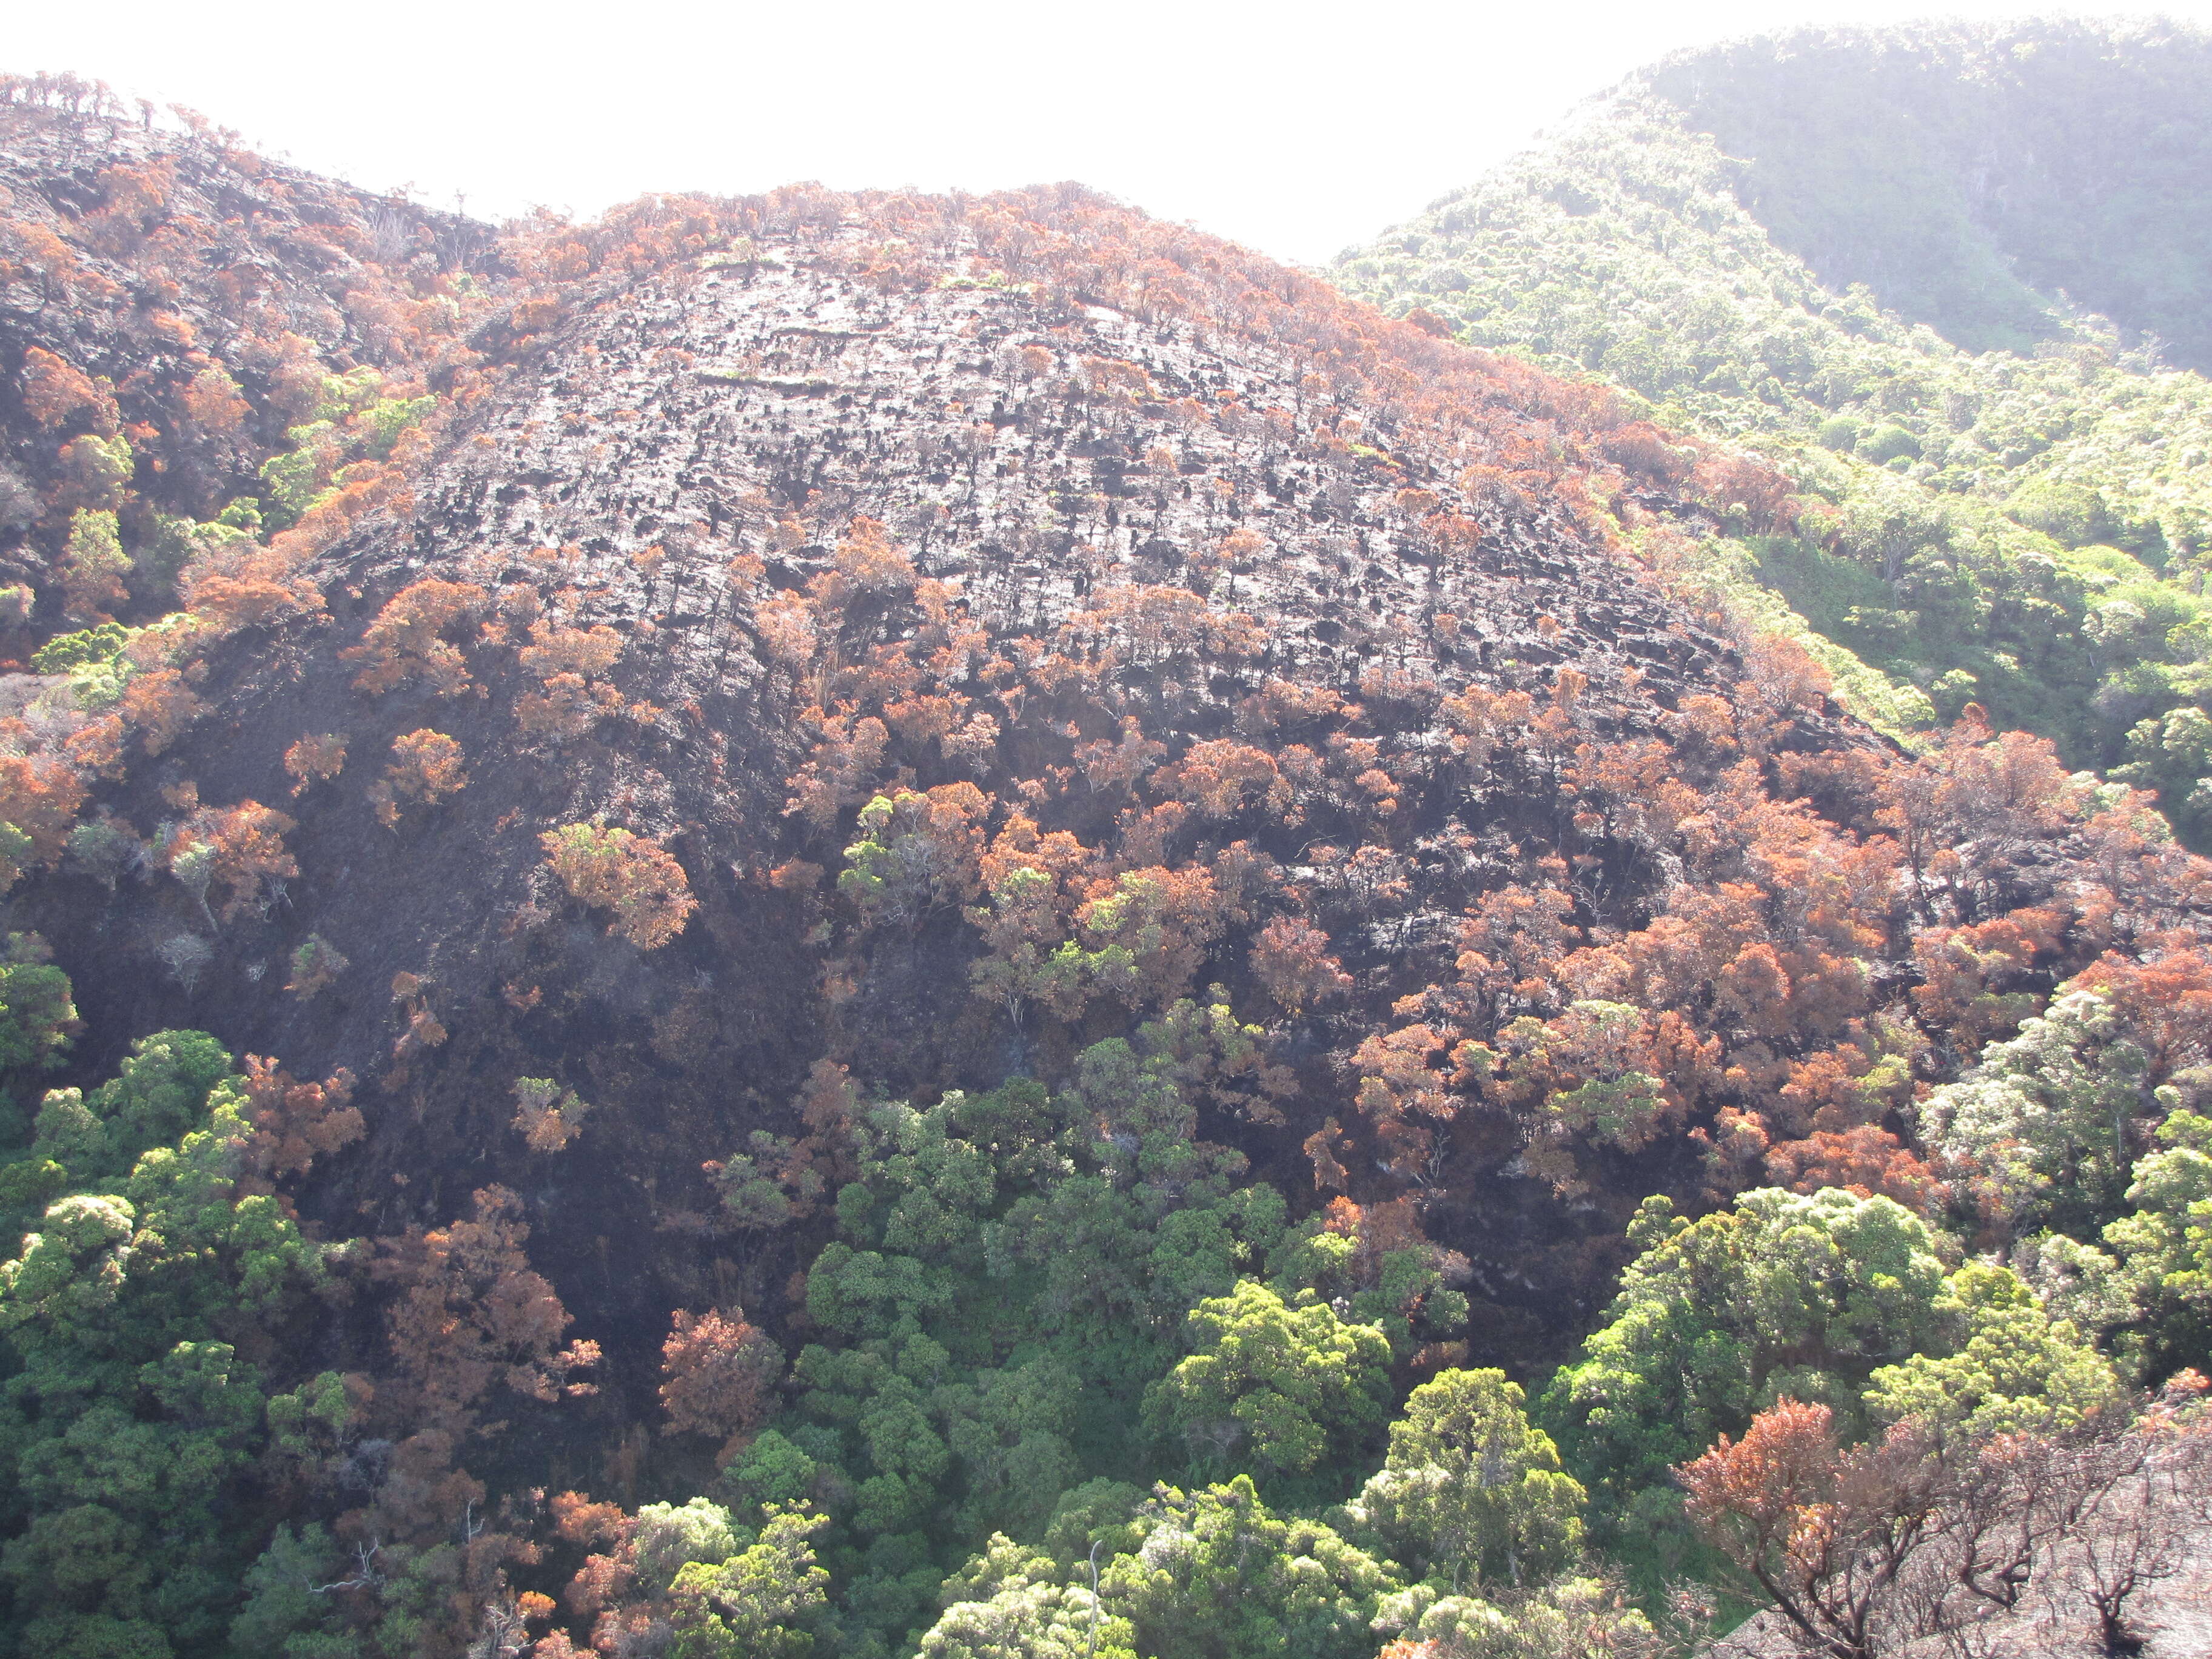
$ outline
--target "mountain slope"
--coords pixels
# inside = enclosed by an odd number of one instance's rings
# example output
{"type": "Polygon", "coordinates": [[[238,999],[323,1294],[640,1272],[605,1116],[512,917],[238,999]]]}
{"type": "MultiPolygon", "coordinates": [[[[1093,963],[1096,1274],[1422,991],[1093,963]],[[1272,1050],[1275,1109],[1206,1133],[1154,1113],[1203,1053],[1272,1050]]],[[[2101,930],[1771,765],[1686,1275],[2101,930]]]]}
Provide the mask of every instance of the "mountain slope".
{"type": "Polygon", "coordinates": [[[0,77],[0,350],[18,369],[0,412],[0,574],[16,594],[0,621],[0,651],[21,661],[65,618],[158,616],[174,602],[176,574],[198,544],[237,538],[219,514],[234,500],[274,527],[289,523],[340,465],[387,456],[432,377],[451,374],[477,264],[489,252],[489,228],[362,192],[267,161],[204,125],[179,132],[126,119],[105,89],[67,77],[0,77]]]}
{"type": "MultiPolygon", "coordinates": [[[[1707,108],[1767,107],[1814,64],[1832,69],[1808,123],[1867,76],[1950,75],[1975,88],[1984,60],[2068,61],[2095,46],[2147,73],[2199,50],[2193,37],[2086,33],[2068,25],[2050,36],[1990,31],[1966,45],[1946,32],[1792,36],[1670,61],[1589,107],[1554,139],[1338,266],[1340,281],[1395,311],[1424,307],[1473,340],[1615,380],[1653,401],[1663,419],[1753,443],[1789,470],[1808,501],[1796,538],[1747,547],[1753,572],[1796,608],[1813,634],[1923,690],[1947,717],[1968,700],[2058,739],[2070,760],[2157,785],[2177,822],[2197,834],[2203,648],[2194,574],[2212,493],[2206,383],[2197,374],[2156,368],[2099,319],[2054,313],[2035,356],[1970,351],[1859,288],[1833,289],[1788,247],[1789,227],[1769,220],[1759,160],[1736,160],[1698,125],[1707,108]]],[[[1847,146],[1827,155],[1867,199],[1888,199],[1881,168],[1847,146]]],[[[2093,120],[2106,106],[2079,98],[2048,119],[2093,120]]],[[[1890,225],[1902,250],[1921,234],[1902,216],[1890,225]]],[[[1991,114],[1981,142],[2000,145],[2008,130],[1991,114]]],[[[1831,179],[1823,197],[1851,194],[1831,179]]]]}
{"type": "Polygon", "coordinates": [[[2077,307],[2110,317],[2124,331],[2166,342],[2172,361],[2199,370],[2212,367],[2204,183],[2212,154],[2212,40],[2180,24],[2041,20],[1991,26],[1812,33],[1682,54],[1650,70],[1643,82],[1744,162],[1736,191],[1781,247],[1802,258],[1833,289],[1863,283],[1886,307],[1971,349],[2027,350],[2038,340],[2063,338],[2077,307]]]}
{"type": "MultiPolygon", "coordinates": [[[[648,198],[593,224],[529,223],[465,258],[363,259],[342,284],[441,318],[393,358],[340,329],[294,348],[313,404],[242,365],[242,448],[195,502],[169,601],[129,585],[166,531],[149,507],[201,417],[155,401],[122,421],[131,365],[70,361],[99,331],[13,341],[6,431],[41,510],[14,546],[39,571],[0,745],[0,849],[10,855],[0,1202],[24,1243],[0,1273],[8,1631],[52,1655],[657,1651],[898,1654],[1101,1636],[1100,1652],[1279,1651],[1365,1658],[1383,1634],[1570,1616],[1649,1636],[1579,1547],[1584,1511],[1657,1576],[1688,1546],[1672,1487],[1612,1455],[1583,1366],[1528,1413],[1495,1364],[1534,1380],[1596,1322],[1621,1263],[1667,1248],[1668,1196],[1741,1242],[1796,1215],[1767,1288],[1836,1311],[1789,1364],[1716,1338],[1694,1370],[1720,1402],[1662,1414],[1668,1434],[1741,1433],[1771,1382],[1856,1402],[1890,1352],[1945,1361],[1979,1338],[1979,1295],[2058,1381],[2009,1384],[2021,1401],[2117,1397],[2118,1373],[2008,1268],[1948,1278],[1951,1232],[2027,1228],[2045,1202],[2004,1124],[1933,1097],[2071,981],[2107,1016],[2057,1045],[2087,1069],[2153,1049],[2087,1164],[2078,1230],[2136,1215],[2112,1191],[2197,1096],[2208,872],[2136,793],[2069,775],[2045,743],[1969,720],[1914,757],[1832,705],[1818,665],[1699,597],[1698,540],[1783,532],[1790,481],[1729,447],[1654,427],[1615,395],[1446,340],[1233,246],[1066,185],[975,199],[790,190],[739,199],[648,198]],[[1510,1535],[1526,1592],[1486,1613],[1389,1518],[1395,1456],[1455,1410],[1497,1421],[1542,1502],[1510,1535]],[[124,591],[69,587],[69,559],[104,513],[124,591]],[[1903,1267],[1870,1337],[1855,1272],[1903,1267]],[[94,505],[65,454],[89,438],[113,466],[94,505]]],[[[9,129],[25,179],[204,142],[45,107],[9,129]]],[[[2126,1364],[2160,1376],[2194,1352],[2146,1241],[2115,1245],[2146,1288],[2100,1304],[2126,1364]]],[[[105,206],[39,221],[72,249],[105,206]]]]}
{"type": "MultiPolygon", "coordinates": [[[[1293,356],[1116,308],[1089,288],[1033,296],[989,264],[1006,251],[954,220],[942,252],[908,247],[895,275],[869,276],[885,230],[936,205],[799,198],[712,210],[715,245],[752,244],[571,294],[493,398],[459,410],[398,526],[357,533],[305,568],[331,617],[221,647],[201,694],[216,710],[138,774],[133,816],[163,812],[153,792],[189,775],[207,801],[280,797],[284,753],[305,734],[342,732],[349,769],[299,797],[301,867],[271,934],[222,952],[191,997],[242,1000],[246,1045],[362,1072],[392,1038],[385,984],[401,969],[434,979],[455,1085],[409,1079],[450,1103],[389,1119],[394,1158],[431,1159],[417,1202],[451,1208],[481,1173],[508,1107],[465,1104],[472,1043],[559,1048],[558,1023],[506,1006],[550,964],[611,1035],[618,1011],[696,1034],[696,1055],[657,1036],[651,1090],[705,1089],[686,1119],[705,1139],[664,1152],[667,1181],[726,1151],[732,1120],[779,1111],[825,1048],[895,1091],[988,1080],[1064,1038],[1012,1027],[968,988],[973,867],[930,875],[918,914],[830,933],[830,958],[796,951],[821,902],[767,878],[795,860],[837,872],[856,809],[878,791],[980,788],[957,848],[1024,812],[1098,849],[1098,877],[1164,864],[1212,868],[1232,842],[1270,855],[1235,878],[1269,890],[1328,840],[1350,854],[1387,827],[1401,915],[1388,937],[1448,929],[1479,868],[1448,837],[1456,743],[1434,725],[1439,703],[1474,683],[1542,698],[1564,673],[1589,729],[1657,734],[1665,707],[1717,677],[1728,650],[1582,528],[1551,446],[1577,439],[1518,406],[1552,390],[1397,329],[1389,342],[1496,404],[1442,406],[1461,441],[1335,389],[1300,393],[1293,356]],[[685,860],[702,911],[681,945],[644,959],[556,919],[538,832],[597,812],[665,839],[685,860]],[[396,837],[361,803],[398,737],[428,728],[459,741],[471,782],[434,812],[405,809],[396,837]],[[256,975],[314,933],[354,960],[329,1006],[265,995],[256,975]],[[1256,773],[1149,805],[1139,784],[1200,742],[1256,773]],[[429,594],[431,644],[406,633],[380,692],[379,641],[429,594]],[[455,899],[394,928],[390,896],[425,879],[455,899]],[[868,1006],[841,1037],[814,986],[868,1006]],[[731,957],[749,965],[711,1000],[685,991],[731,957]],[[1473,498],[1449,474],[1483,453],[1532,466],[1476,469],[1473,498]]],[[[92,1011],[107,985],[142,1000],[167,921],[128,904],[93,929],[53,916],[92,1011]]],[[[1117,210],[1081,197],[992,204],[1022,227],[1152,234],[1117,210]]],[[[1224,940],[1134,1002],[1232,972],[1224,940]]],[[[1605,884],[1623,905],[1650,879],[1628,865],[1605,884]]],[[[605,237],[666,232],[654,209],[605,237]]]]}

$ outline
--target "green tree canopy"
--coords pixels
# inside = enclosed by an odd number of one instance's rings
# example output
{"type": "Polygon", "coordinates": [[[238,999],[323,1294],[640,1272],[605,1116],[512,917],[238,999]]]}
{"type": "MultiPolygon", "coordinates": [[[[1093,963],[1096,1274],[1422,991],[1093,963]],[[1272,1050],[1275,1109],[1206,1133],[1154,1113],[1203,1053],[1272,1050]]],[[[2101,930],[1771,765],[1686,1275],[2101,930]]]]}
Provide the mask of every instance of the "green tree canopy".
{"type": "Polygon", "coordinates": [[[1935,1090],[1915,1112],[1931,1152],[1948,1167],[1970,1171],[1972,1193],[1981,1211],[2009,1229],[2024,1231],[2042,1222],[2087,1237],[2120,1212],[2136,1148],[2136,1121],[2154,1103],[2148,1084],[2148,1056],[2128,1035],[2109,1001],[2092,990],[2075,990],[2056,999],[2044,1014],[2025,1019],[2014,1037],[1990,1044],[1966,1077],[1935,1090]]]}
{"type": "Polygon", "coordinates": [[[1349,1510],[1382,1541],[1383,1553],[1416,1573],[1448,1582],[1455,1592],[1468,1574],[1514,1584],[1546,1577],[1571,1564],[1580,1550],[1585,1494],[1581,1486],[1561,1470],[1553,1442],[1526,1419],[1522,1391],[1497,1370],[1449,1370],[1415,1389],[1392,1428],[1384,1468],[1369,1480],[1349,1510]]]}
{"type": "Polygon", "coordinates": [[[1864,1401],[1875,1421],[1891,1422],[1911,1416],[1975,1433],[2048,1432],[2070,1428],[2120,1400],[2121,1387],[2110,1363],[2069,1322],[2052,1320],[2033,1292],[2010,1269],[1979,1261],[1968,1263],[1948,1278],[1948,1291],[1961,1310],[1963,1326],[1952,1352],[1939,1357],[1923,1352],[1872,1373],[1864,1401]]]}
{"type": "Polygon", "coordinates": [[[1087,1563],[1066,1570],[1048,1555],[1023,1548],[1001,1534],[994,1534],[982,1553],[946,1581],[942,1594],[945,1611],[920,1642],[918,1659],[1133,1659],[1133,1630],[1126,1616],[1105,1611],[1089,1589],[1087,1563]]]}
{"type": "Polygon", "coordinates": [[[1163,1486],[1139,1518],[1141,1544],[1102,1571],[1101,1590],[1108,1607],[1129,1618],[1139,1654],[1176,1656],[1174,1659],[1274,1659],[1291,1654],[1304,1659],[1370,1659],[1377,1642],[1370,1626],[1381,1596],[1399,1586],[1392,1570],[1318,1522],[1276,1516],[1261,1501],[1249,1478],[1240,1474],[1229,1483],[1188,1492],[1163,1486]]]}
{"type": "MultiPolygon", "coordinates": [[[[1070,1088],[1056,1095],[1025,1079],[980,1096],[954,1091],[927,1109],[895,1102],[867,1107],[853,1121],[859,1176],[836,1193],[837,1235],[806,1274],[806,1310],[821,1335],[798,1355],[799,1412],[734,1458],[724,1479],[728,1495],[754,1502],[823,1493],[838,1525],[823,1548],[841,1583],[840,1621],[892,1640],[924,1614],[944,1573],[994,1533],[1036,1539],[1063,1492],[1091,1477],[1126,1474],[1146,1384],[1176,1363],[1182,1319],[1194,1301],[1234,1292],[1242,1276],[1267,1273],[1285,1232],[1284,1200],[1267,1186],[1235,1186],[1242,1157],[1197,1139],[1173,1033],[1159,1026],[1079,1054],[1070,1088]]],[[[1388,1351],[1375,1365],[1374,1428],[1388,1405],[1379,1384],[1388,1351]]]]}
{"type": "Polygon", "coordinates": [[[0,1397],[0,1460],[9,1495],[0,1572],[15,1590],[13,1624],[21,1650],[69,1659],[208,1651],[221,1635],[253,1540],[232,1523],[250,1467],[267,1441],[267,1371],[286,1313],[321,1277],[321,1258],[271,1196],[240,1196],[235,1180],[248,1133],[225,1054],[205,1035],[183,1031],[145,1039],[116,1079],[83,1098],[50,1144],[70,1157],[64,1180],[90,1179],[91,1188],[55,1198],[13,1260],[0,1265],[0,1327],[15,1367],[0,1397]],[[109,1177],[123,1151],[139,1148],[121,1175],[109,1177]]]}
{"type": "Polygon", "coordinates": [[[1540,1401],[1540,1418],[1556,1437],[1567,1466],[1619,1503],[1636,1490],[1662,1483],[1666,1468],[1702,1451],[1719,1432],[1739,1432],[1755,1411],[1781,1394],[1826,1402],[1850,1417],[1873,1370],[1923,1351],[1948,1352],[1956,1309],[1947,1295],[1945,1268],[1928,1224],[1892,1200],[1830,1188],[1808,1195],[1766,1188],[1742,1194],[1733,1207],[1691,1222],[1676,1215],[1665,1198],[1646,1199],[1628,1235],[1638,1252],[1602,1324],[1583,1344],[1582,1358],[1559,1370],[1540,1401]]]}
{"type": "Polygon", "coordinates": [[[1270,1286],[1247,1279],[1228,1296],[1201,1300],[1187,1316],[1188,1339],[1193,1352],[1146,1392],[1144,1420],[1156,1433],[1180,1435],[1196,1462],[1247,1459],[1266,1470],[1295,1474],[1349,1460],[1388,1418],[1389,1346],[1377,1327],[1347,1323],[1311,1294],[1289,1304],[1270,1286]]]}
{"type": "Polygon", "coordinates": [[[2154,1375],[2182,1364],[2212,1368],[2212,1117],[2192,1112],[2175,1112],[2156,1132],[2162,1149],[2139,1162],[2126,1196],[2134,1212],[2107,1226],[2104,1237],[2121,1262],[2123,1279],[2130,1291],[2154,1375]]]}
{"type": "Polygon", "coordinates": [[[757,1542],[715,1565],[694,1560],[678,1570],[671,1586],[672,1659],[804,1659],[817,1651],[817,1635],[826,1609],[829,1575],[817,1564],[811,1540],[828,1522],[825,1516],[777,1510],[769,1513],[757,1542]]]}

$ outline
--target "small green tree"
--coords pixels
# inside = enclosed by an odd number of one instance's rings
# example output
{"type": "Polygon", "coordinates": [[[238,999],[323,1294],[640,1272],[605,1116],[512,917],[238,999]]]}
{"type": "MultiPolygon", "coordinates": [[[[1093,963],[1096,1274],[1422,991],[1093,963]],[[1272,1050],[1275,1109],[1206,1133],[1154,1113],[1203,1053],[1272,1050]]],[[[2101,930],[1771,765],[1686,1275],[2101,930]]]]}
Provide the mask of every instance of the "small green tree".
{"type": "Polygon", "coordinates": [[[696,1560],[678,1569],[669,1589],[672,1659],[805,1659],[817,1650],[817,1632],[825,1608],[829,1574],[817,1565],[811,1539],[829,1523],[827,1516],[771,1510],[757,1542],[714,1565],[696,1560]]]}
{"type": "Polygon", "coordinates": [[[114,892],[122,876],[143,861],[147,854],[144,844],[121,820],[105,817],[77,825],[70,833],[67,844],[68,867],[100,881],[111,893],[114,892]]]}
{"type": "Polygon", "coordinates": [[[79,1024],[71,983],[62,969],[40,959],[44,946],[35,935],[10,935],[9,958],[0,962],[0,1081],[8,1085],[0,1098],[0,1130],[21,1125],[19,1097],[36,1076],[61,1064],[79,1024]]]}
{"type": "Polygon", "coordinates": [[[1343,1322],[1331,1308],[1310,1297],[1292,1304],[1264,1284],[1245,1279],[1228,1296],[1202,1300],[1186,1317],[1189,1355],[1146,1391],[1144,1421],[1156,1434],[1181,1436],[1197,1463],[1228,1457],[1244,1446],[1250,1459],[1263,1469],[1296,1474],[1350,1458],[1388,1419],[1389,1346],[1378,1328],[1343,1322]]]}
{"type": "Polygon", "coordinates": [[[1562,1470],[1551,1437],[1530,1425],[1523,1412],[1523,1392],[1497,1370],[1445,1370],[1413,1392],[1401,1419],[1392,1426],[1384,1468],[1369,1480],[1350,1511],[1382,1540],[1386,1553],[1411,1571],[1448,1580],[1455,1593],[1466,1571],[1520,1586],[1524,1581],[1545,1578],[1573,1563],[1581,1544],[1585,1492],[1562,1470]]]}
{"type": "Polygon", "coordinates": [[[1101,1571],[1101,1593],[1108,1608],[1129,1619],[1139,1654],[1175,1655],[1180,1659],[1370,1659],[1376,1644],[1371,1624],[1382,1596],[1400,1587],[1391,1570],[1317,1521],[1277,1516],[1261,1500],[1248,1475],[1189,1493],[1163,1486],[1137,1520],[1143,1543],[1101,1571]]]}
{"type": "Polygon", "coordinates": [[[645,1504],[637,1511],[632,1539],[638,1584],[650,1595],[665,1595],[680,1570],[695,1563],[718,1564],[736,1556],[754,1540],[734,1528],[729,1510],[703,1497],[695,1497],[682,1506],[664,1503],[645,1504]]]}
{"type": "MultiPolygon", "coordinates": [[[[74,514],[64,554],[62,576],[71,616],[90,621],[108,607],[124,604],[130,597],[124,582],[133,564],[121,545],[117,514],[112,511],[82,508],[74,514]]],[[[79,443],[98,445],[100,440],[88,436],[79,443]]],[[[128,444],[124,443],[123,455],[129,455],[128,444]]]]}

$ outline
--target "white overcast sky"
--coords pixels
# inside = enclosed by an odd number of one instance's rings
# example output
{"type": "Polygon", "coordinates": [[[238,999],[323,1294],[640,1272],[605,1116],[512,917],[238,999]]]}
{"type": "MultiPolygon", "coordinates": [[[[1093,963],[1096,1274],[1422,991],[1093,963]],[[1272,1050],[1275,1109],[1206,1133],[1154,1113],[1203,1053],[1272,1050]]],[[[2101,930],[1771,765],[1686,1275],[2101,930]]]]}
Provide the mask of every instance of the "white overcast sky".
{"type": "MultiPolygon", "coordinates": [[[[264,149],[378,190],[408,185],[420,199],[500,218],[539,204],[585,216],[647,191],[748,191],[809,178],[835,185],[988,189],[1070,178],[1292,261],[1316,263],[1419,210],[1634,67],[1676,48],[1802,22],[1879,22],[1927,15],[1926,0],[1736,0],[1306,6],[1291,0],[1092,0],[1080,5],[951,0],[768,5],[748,0],[501,4],[415,0],[114,0],[39,7],[17,0],[0,33],[0,69],[76,70],[131,95],[189,105],[264,149]]],[[[2148,8],[1967,3],[1940,8],[1950,16],[2142,11],[2148,8]]],[[[2204,21],[2212,0],[2159,9],[2204,21]]]]}

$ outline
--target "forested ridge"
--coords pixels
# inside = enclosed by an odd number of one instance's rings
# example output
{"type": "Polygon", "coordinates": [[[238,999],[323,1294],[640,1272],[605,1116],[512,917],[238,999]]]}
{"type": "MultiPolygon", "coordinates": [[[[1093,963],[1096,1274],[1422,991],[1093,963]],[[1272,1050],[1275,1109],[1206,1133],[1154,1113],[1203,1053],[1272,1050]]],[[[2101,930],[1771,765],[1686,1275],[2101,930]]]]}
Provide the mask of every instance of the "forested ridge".
{"type": "Polygon", "coordinates": [[[1820,653],[1859,712],[1893,732],[1955,717],[1966,702],[2057,741],[2066,761],[2148,787],[2192,844],[2205,834],[2208,713],[2200,586],[2212,476],[2203,362],[2199,151],[2207,127],[2204,36],[2174,25],[2071,21],[1799,33],[1681,54],[1589,104],[1548,140],[1334,267],[1337,280],[1395,313],[1420,308],[1469,341],[1632,390],[1662,425],[1745,441],[1792,478],[1805,507],[1790,526],[1709,553],[1709,580],[1820,653]]]}
{"type": "MultiPolygon", "coordinates": [[[[0,81],[0,1641],[58,1658],[1121,1655],[1130,1659],[1691,1654],[1760,1607],[1752,1636],[1849,1659],[2040,1628],[2132,1651],[2203,1582],[2212,1351],[2212,866],[2177,841],[2148,774],[2111,772],[1953,683],[1939,727],[1894,660],[1839,650],[1741,576],[1843,508],[1770,428],[1451,339],[1472,320],[1395,292],[1389,316],[1318,278],[1069,185],[980,197],[823,191],[645,198],[593,222],[477,226],[276,165],[191,112],[122,108],[95,82],[0,81]]],[[[2020,556],[2180,594],[2179,518],[2159,568],[2089,544],[2020,556]]]]}

